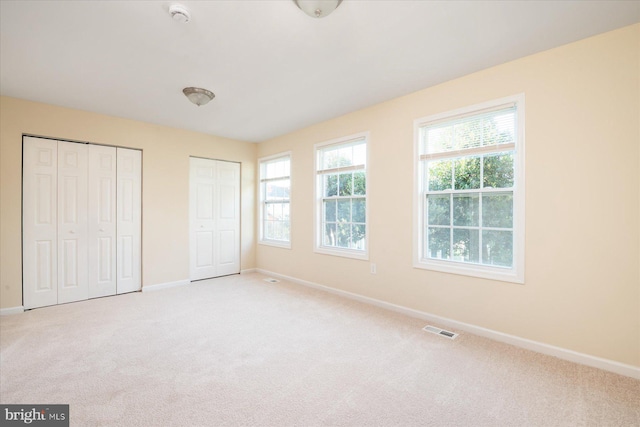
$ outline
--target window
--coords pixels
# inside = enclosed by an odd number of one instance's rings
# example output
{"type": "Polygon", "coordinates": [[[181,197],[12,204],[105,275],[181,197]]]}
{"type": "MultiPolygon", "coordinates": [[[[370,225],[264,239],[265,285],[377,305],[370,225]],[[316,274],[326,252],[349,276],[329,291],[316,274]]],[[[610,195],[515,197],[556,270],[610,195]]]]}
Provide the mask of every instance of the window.
{"type": "Polygon", "coordinates": [[[416,121],[417,177],[417,209],[415,221],[416,233],[419,237],[415,248],[414,263],[415,267],[521,283],[524,279],[524,97],[521,95],[416,121]]]}
{"type": "Polygon", "coordinates": [[[290,173],[291,157],[290,152],[260,159],[260,243],[276,246],[290,248],[290,197],[291,181],[290,173]]]}
{"type": "Polygon", "coordinates": [[[316,190],[316,252],[362,259],[367,259],[367,203],[366,192],[367,134],[360,134],[316,145],[316,173],[317,177],[316,190]]]}

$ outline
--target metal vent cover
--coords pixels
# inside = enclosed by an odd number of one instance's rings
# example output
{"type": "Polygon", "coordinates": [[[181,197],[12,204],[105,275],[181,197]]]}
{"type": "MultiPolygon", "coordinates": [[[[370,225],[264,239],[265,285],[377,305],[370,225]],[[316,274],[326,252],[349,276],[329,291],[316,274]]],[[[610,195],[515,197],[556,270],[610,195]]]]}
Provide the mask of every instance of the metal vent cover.
{"type": "Polygon", "coordinates": [[[427,325],[422,329],[428,332],[442,336],[451,339],[455,339],[459,334],[429,325],[427,325]]]}

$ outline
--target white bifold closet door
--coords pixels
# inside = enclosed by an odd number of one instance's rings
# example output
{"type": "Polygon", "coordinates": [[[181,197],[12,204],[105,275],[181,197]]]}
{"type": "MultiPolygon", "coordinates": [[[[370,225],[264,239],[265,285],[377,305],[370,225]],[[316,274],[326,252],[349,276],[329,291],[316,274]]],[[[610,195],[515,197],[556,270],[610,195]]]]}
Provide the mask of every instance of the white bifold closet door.
{"type": "Polygon", "coordinates": [[[190,162],[190,270],[191,281],[239,273],[240,269],[240,163],[213,160],[191,157],[190,162]]]}
{"type": "Polygon", "coordinates": [[[117,294],[136,291],[141,288],[141,265],[140,261],[141,245],[141,152],[136,150],[117,148],[117,294]]]}
{"type": "Polygon", "coordinates": [[[87,191],[88,169],[88,148],[86,144],[82,144],[58,141],[58,180],[57,197],[58,219],[58,303],[64,303],[88,299],[89,295],[88,280],[88,195],[87,191]]]}
{"type": "Polygon", "coordinates": [[[117,160],[115,147],[89,145],[89,216],[88,220],[89,226],[89,299],[116,294],[116,178],[117,160]]]}
{"type": "Polygon", "coordinates": [[[138,290],[141,286],[140,260],[141,212],[141,151],[28,137],[25,137],[23,147],[23,304],[26,309],[82,300],[138,290]]]}
{"type": "Polygon", "coordinates": [[[58,298],[58,235],[57,231],[58,223],[58,212],[57,205],[58,183],[57,177],[58,167],[57,143],[48,140],[35,138],[25,138],[23,146],[23,282],[24,308],[32,308],[57,304],[58,298]]]}

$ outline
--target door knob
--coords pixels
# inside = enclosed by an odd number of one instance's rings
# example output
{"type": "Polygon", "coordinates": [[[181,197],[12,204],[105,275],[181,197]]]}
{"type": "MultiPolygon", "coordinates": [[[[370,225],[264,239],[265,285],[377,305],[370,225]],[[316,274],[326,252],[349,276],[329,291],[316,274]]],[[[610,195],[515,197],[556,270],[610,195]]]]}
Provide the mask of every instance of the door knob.
{"type": "Polygon", "coordinates": [[[202,225],[200,225],[200,228],[204,228],[204,226],[202,225]]]}
{"type": "Polygon", "coordinates": [[[102,228],[99,229],[100,232],[104,232],[105,230],[102,228]]]}
{"type": "Polygon", "coordinates": [[[75,231],[74,230],[70,230],[70,234],[75,234],[75,231]]]}

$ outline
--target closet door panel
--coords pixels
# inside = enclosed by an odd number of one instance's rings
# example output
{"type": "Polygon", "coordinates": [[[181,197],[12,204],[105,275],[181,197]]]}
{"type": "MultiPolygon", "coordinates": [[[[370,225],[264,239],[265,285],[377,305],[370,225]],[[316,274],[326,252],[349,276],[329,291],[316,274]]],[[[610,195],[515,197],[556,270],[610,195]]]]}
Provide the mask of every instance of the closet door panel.
{"type": "Polygon", "coordinates": [[[58,303],[64,303],[87,299],[89,294],[88,279],[88,220],[87,211],[88,145],[82,144],[58,141],[58,189],[57,193],[58,227],[58,303]]]}
{"type": "Polygon", "coordinates": [[[240,272],[240,164],[231,162],[217,161],[216,189],[216,215],[217,249],[217,271],[218,275],[236,274],[240,272]]]}
{"type": "Polygon", "coordinates": [[[216,244],[215,221],[215,179],[217,168],[217,162],[208,159],[190,158],[190,280],[198,280],[217,276],[216,263],[216,253],[215,248],[216,244]]]}
{"type": "Polygon", "coordinates": [[[23,306],[27,309],[57,304],[57,249],[57,141],[30,137],[25,137],[23,144],[23,306]]]}
{"type": "Polygon", "coordinates": [[[109,147],[94,145],[89,145],[88,196],[88,227],[89,286],[89,298],[93,298],[116,294],[116,176],[117,155],[115,147],[109,147]]]}
{"type": "Polygon", "coordinates": [[[137,150],[117,148],[117,286],[117,294],[141,290],[141,152],[137,150]]]}

